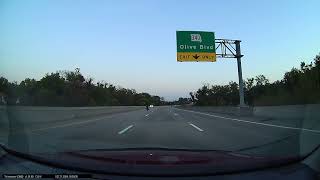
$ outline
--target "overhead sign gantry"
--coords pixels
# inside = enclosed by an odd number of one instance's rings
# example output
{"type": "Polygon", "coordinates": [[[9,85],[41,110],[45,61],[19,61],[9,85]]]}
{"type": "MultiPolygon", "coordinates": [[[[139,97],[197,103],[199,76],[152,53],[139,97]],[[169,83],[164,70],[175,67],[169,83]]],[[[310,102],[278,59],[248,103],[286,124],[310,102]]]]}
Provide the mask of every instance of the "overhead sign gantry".
{"type": "Polygon", "coordinates": [[[238,71],[239,85],[240,107],[245,107],[244,98],[244,86],[242,77],[241,58],[242,57],[240,47],[240,40],[220,39],[215,39],[215,32],[197,31],[176,31],[177,45],[177,61],[182,62],[215,62],[217,57],[220,58],[236,58],[237,60],[238,71]]]}

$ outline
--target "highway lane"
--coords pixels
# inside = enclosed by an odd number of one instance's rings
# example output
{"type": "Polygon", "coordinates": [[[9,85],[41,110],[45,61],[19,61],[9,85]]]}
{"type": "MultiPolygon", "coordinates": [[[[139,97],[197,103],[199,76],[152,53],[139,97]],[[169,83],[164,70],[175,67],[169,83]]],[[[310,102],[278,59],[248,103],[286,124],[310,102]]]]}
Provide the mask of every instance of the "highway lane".
{"type": "MultiPolygon", "coordinates": [[[[281,155],[298,154],[300,147],[299,136],[301,131],[293,129],[273,127],[231,120],[183,110],[176,108],[164,106],[165,107],[153,107],[150,111],[140,110],[128,112],[88,118],[81,118],[75,121],[71,120],[56,123],[41,127],[39,126],[28,127],[22,132],[11,133],[9,137],[10,146],[22,151],[37,153],[42,152],[57,152],[69,150],[90,149],[132,148],[139,147],[158,147],[184,149],[194,149],[215,150],[238,151],[268,155],[281,155]]],[[[311,138],[314,138],[319,144],[320,133],[315,133],[309,132],[311,138]]]]}

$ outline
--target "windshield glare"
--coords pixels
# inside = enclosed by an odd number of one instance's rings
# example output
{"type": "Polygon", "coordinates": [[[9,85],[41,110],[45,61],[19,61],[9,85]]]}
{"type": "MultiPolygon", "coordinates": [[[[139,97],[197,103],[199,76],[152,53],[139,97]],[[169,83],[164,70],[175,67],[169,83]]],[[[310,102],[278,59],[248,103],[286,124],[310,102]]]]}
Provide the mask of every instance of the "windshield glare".
{"type": "Polygon", "coordinates": [[[320,145],[320,56],[316,41],[319,37],[317,13],[318,2],[301,3],[277,2],[228,2],[228,14],[225,8],[213,8],[222,2],[214,1],[194,2],[148,1],[126,2],[108,1],[15,1],[3,0],[1,4],[0,22],[2,26],[0,31],[0,142],[4,147],[19,153],[55,160],[61,154],[59,161],[71,162],[84,156],[99,159],[114,156],[117,162],[155,163],[159,161],[171,164],[190,163],[198,167],[198,163],[216,162],[216,157],[221,157],[218,165],[229,171],[230,162],[241,164],[232,168],[257,167],[267,160],[275,164],[305,157],[320,145]],[[152,154],[158,152],[156,156],[148,159],[143,153],[152,154]],[[124,150],[128,156],[119,156],[124,150]]]}

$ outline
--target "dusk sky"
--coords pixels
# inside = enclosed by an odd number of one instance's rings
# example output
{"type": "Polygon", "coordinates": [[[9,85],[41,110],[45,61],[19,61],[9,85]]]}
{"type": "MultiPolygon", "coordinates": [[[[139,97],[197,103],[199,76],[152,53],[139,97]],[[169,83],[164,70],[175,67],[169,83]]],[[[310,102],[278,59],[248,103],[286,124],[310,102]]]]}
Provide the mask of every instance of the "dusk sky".
{"type": "Polygon", "coordinates": [[[147,0],[143,1],[99,0],[0,0],[0,75],[11,81],[20,81],[26,78],[34,78],[38,80],[46,74],[60,70],[73,70],[78,67],[85,77],[91,77],[97,82],[102,80],[115,85],[165,97],[166,101],[181,97],[187,97],[190,91],[195,91],[204,84],[226,84],[230,81],[238,82],[236,59],[218,59],[216,63],[208,62],[176,62],[176,30],[214,31],[216,38],[240,39],[243,58],[243,75],[244,79],[262,74],[272,81],[281,79],[284,73],[294,67],[299,67],[301,61],[311,62],[320,51],[320,27],[319,0],[297,1],[293,0],[247,1],[232,0],[228,1],[199,1],[147,0]]]}

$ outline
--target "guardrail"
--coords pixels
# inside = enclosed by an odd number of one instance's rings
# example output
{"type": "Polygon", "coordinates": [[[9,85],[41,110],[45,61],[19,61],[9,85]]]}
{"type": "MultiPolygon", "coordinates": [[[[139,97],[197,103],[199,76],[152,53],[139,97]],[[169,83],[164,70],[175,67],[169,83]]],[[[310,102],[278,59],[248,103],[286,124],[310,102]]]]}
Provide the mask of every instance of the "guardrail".
{"type": "Polygon", "coordinates": [[[235,106],[193,106],[187,105],[189,106],[177,106],[184,109],[195,110],[193,111],[209,112],[223,114],[234,115],[239,116],[239,115],[243,116],[247,116],[252,115],[253,109],[253,107],[240,107],[242,108],[235,106]]]}
{"type": "MultiPolygon", "coordinates": [[[[53,121],[63,121],[69,119],[94,116],[101,115],[118,113],[131,111],[143,109],[143,106],[114,106],[92,107],[48,107],[14,106],[2,106],[0,109],[0,113],[1,117],[5,115],[9,116],[10,120],[13,119],[25,122],[32,123],[45,123],[53,121]]],[[[0,121],[3,121],[2,118],[0,121]]]]}
{"type": "Polygon", "coordinates": [[[266,106],[254,107],[253,110],[253,116],[262,117],[279,120],[301,120],[302,126],[302,127],[307,128],[315,128],[316,125],[318,129],[320,129],[319,124],[320,126],[320,104],[308,104],[304,105],[296,105],[274,106],[266,106]]]}
{"type": "Polygon", "coordinates": [[[298,119],[307,118],[320,119],[320,104],[308,104],[304,105],[294,105],[272,106],[266,106],[246,107],[242,107],[242,108],[234,106],[178,106],[181,108],[200,111],[205,112],[219,113],[224,114],[236,115],[253,116],[270,118],[283,119],[298,119]]]}

